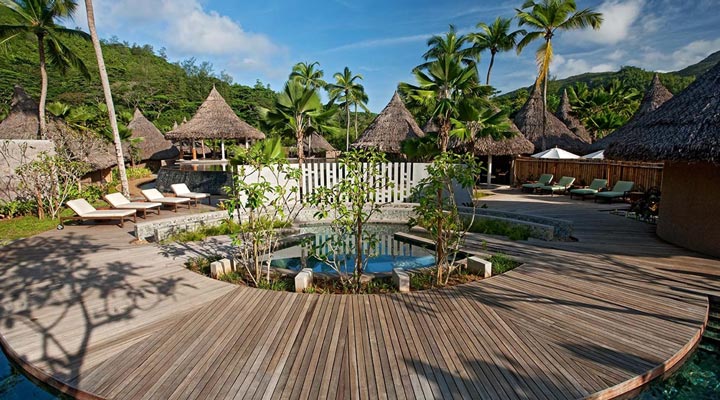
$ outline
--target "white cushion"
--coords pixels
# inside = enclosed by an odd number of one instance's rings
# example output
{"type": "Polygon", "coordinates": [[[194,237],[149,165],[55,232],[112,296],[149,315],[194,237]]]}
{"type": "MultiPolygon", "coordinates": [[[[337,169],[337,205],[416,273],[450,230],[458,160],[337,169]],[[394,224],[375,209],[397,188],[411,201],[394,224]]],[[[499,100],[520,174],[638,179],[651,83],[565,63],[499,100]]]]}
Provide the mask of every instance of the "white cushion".
{"type": "Polygon", "coordinates": [[[119,193],[112,193],[104,196],[104,198],[112,207],[117,208],[122,205],[128,204],[131,203],[123,194],[119,193]]]}
{"type": "Polygon", "coordinates": [[[164,198],[163,194],[156,189],[147,189],[142,191],[143,196],[149,201],[152,201],[162,199],[164,198]]]}
{"type": "Polygon", "coordinates": [[[173,191],[176,195],[187,194],[192,192],[189,189],[186,184],[182,183],[178,184],[172,184],[171,187],[173,191]]]}
{"type": "Polygon", "coordinates": [[[128,203],[123,204],[116,206],[114,206],[114,208],[125,209],[149,209],[158,207],[162,206],[162,204],[158,202],[130,202],[128,203]]]}
{"type": "Polygon", "coordinates": [[[111,218],[119,217],[124,216],[132,216],[137,212],[134,210],[124,210],[116,209],[114,210],[96,210],[88,214],[81,216],[81,217],[104,218],[104,217],[111,218]]]}
{"type": "Polygon", "coordinates": [[[178,197],[180,197],[192,199],[199,199],[206,198],[210,195],[206,193],[202,193],[190,192],[189,193],[177,194],[178,197]]]}
{"type": "Polygon", "coordinates": [[[84,216],[97,210],[89,203],[85,199],[77,199],[68,201],[67,204],[78,216],[84,216]]]}

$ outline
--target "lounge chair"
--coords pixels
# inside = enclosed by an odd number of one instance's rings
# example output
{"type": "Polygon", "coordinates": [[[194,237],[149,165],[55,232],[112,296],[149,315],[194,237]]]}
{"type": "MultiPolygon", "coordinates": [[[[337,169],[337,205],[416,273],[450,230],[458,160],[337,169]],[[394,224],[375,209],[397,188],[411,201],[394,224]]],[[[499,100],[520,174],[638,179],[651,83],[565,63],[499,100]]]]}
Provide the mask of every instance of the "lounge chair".
{"type": "Polygon", "coordinates": [[[553,185],[546,185],[541,187],[539,191],[550,191],[551,195],[557,192],[566,192],[572,185],[575,181],[574,177],[563,176],[558,182],[553,185]]]}
{"type": "Polygon", "coordinates": [[[162,205],[161,203],[153,202],[132,202],[126,198],[123,194],[119,193],[112,193],[104,196],[104,198],[113,208],[118,209],[133,209],[137,211],[142,211],[142,217],[146,219],[147,211],[149,210],[156,209],[157,214],[160,215],[160,208],[162,205]]]}
{"type": "Polygon", "coordinates": [[[119,223],[120,227],[123,227],[125,218],[133,217],[133,222],[136,222],[136,210],[122,210],[118,209],[112,210],[97,210],[89,203],[84,198],[67,201],[67,205],[78,215],[69,219],[84,221],[82,220],[106,220],[119,219],[119,223]]]}
{"type": "Polygon", "coordinates": [[[614,199],[620,198],[624,199],[626,197],[627,193],[631,191],[635,183],[631,181],[618,181],[610,191],[605,191],[596,193],[594,200],[596,203],[598,199],[607,199],[611,204],[614,199]]]}
{"type": "Polygon", "coordinates": [[[187,198],[171,197],[166,197],[160,192],[156,189],[147,189],[142,191],[143,196],[149,201],[152,202],[160,203],[167,206],[172,206],[174,211],[177,212],[178,205],[184,204],[187,205],[188,209],[190,208],[190,203],[191,199],[187,198]]]}
{"type": "Polygon", "coordinates": [[[569,191],[571,199],[575,196],[581,197],[583,201],[587,195],[594,195],[607,186],[607,179],[594,179],[591,183],[589,187],[583,188],[573,189],[569,191]]]}
{"type": "Polygon", "coordinates": [[[542,174],[537,182],[533,183],[527,183],[522,185],[522,191],[528,191],[533,192],[542,187],[550,184],[554,176],[553,174],[542,174]]]}
{"type": "Polygon", "coordinates": [[[208,200],[208,204],[210,204],[210,193],[191,192],[185,183],[180,184],[172,184],[171,187],[176,196],[183,198],[188,198],[194,201],[195,206],[197,206],[198,202],[206,197],[208,200]]]}

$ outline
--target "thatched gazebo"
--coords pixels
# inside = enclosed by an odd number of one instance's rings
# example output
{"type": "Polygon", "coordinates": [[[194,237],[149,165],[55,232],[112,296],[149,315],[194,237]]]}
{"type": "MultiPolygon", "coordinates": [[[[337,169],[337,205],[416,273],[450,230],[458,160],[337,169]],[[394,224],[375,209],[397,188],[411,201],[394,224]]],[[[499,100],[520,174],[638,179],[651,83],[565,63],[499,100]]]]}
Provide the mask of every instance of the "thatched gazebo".
{"type": "Polygon", "coordinates": [[[558,110],[555,115],[577,136],[588,143],[592,142],[592,138],[583,125],[572,112],[572,110],[566,88],[563,92],[558,110]]]}
{"type": "Polygon", "coordinates": [[[224,140],[229,140],[243,142],[246,146],[253,141],[265,139],[265,134],[239,118],[214,86],[207,98],[198,109],[195,115],[187,122],[166,134],[166,138],[173,140],[217,139],[221,140],[221,148],[222,160],[225,160],[224,140]]]}
{"type": "Polygon", "coordinates": [[[420,138],[426,135],[419,126],[412,115],[408,110],[397,92],[395,92],[391,100],[385,108],[376,117],[363,133],[352,145],[353,147],[364,148],[376,148],[380,151],[397,156],[402,156],[401,143],[406,140],[420,138]]]}
{"type": "Polygon", "coordinates": [[[626,132],[630,130],[625,128],[634,124],[636,120],[646,114],[653,112],[673,97],[672,93],[663,86],[659,78],[658,74],[655,74],[650,85],[646,91],[638,109],[631,119],[624,126],[592,144],[588,150],[595,151],[604,150],[613,143],[623,140],[622,136],[622,132],[626,132]]]}
{"type": "Polygon", "coordinates": [[[540,91],[534,84],[531,90],[530,96],[526,102],[516,115],[514,121],[516,125],[529,141],[533,143],[535,147],[535,151],[539,151],[554,147],[558,147],[573,152],[582,154],[590,143],[588,138],[584,138],[577,135],[573,132],[558,118],[546,109],[545,111],[546,121],[544,148],[543,147],[543,102],[540,91]]]}
{"type": "MultiPolygon", "coordinates": [[[[111,168],[117,165],[113,144],[108,143],[98,136],[88,132],[79,132],[72,129],[61,120],[50,117],[47,126],[47,138],[55,143],[55,148],[66,148],[75,159],[88,162],[96,173],[90,175],[93,180],[108,179],[111,168]]],[[[0,123],[0,140],[6,139],[13,140],[34,140],[38,138],[39,128],[38,104],[19,86],[15,86],[11,109],[7,118],[0,123]]]]}
{"type": "Polygon", "coordinates": [[[605,152],[606,158],[639,161],[664,161],[662,195],[657,232],[660,237],[670,242],[720,258],[720,211],[718,207],[720,190],[720,62],[683,91],[652,112],[643,115],[616,132],[622,139],[610,145],[605,152]]]}
{"type": "Polygon", "coordinates": [[[335,158],[338,152],[326,139],[315,131],[311,131],[310,133],[305,135],[303,139],[303,150],[305,154],[314,154],[321,153],[325,154],[327,158],[335,158]]]}
{"type": "Polygon", "coordinates": [[[132,139],[142,139],[139,144],[140,156],[141,160],[146,161],[160,161],[174,159],[178,157],[179,153],[178,149],[172,145],[172,142],[166,139],[160,131],[156,128],[154,124],[145,117],[140,110],[136,108],[134,114],[132,121],[127,126],[132,133],[132,139]]]}

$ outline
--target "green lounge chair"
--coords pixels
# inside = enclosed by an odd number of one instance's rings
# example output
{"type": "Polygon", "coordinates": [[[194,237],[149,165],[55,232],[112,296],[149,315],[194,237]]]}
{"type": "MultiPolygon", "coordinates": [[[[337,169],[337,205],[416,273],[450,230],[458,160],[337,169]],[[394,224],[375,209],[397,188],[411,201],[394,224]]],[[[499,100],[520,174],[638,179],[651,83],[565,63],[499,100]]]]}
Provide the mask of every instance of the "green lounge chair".
{"type": "Polygon", "coordinates": [[[553,178],[553,174],[542,174],[539,179],[536,183],[527,183],[522,185],[522,191],[528,191],[533,192],[542,187],[550,184],[553,178]]]}
{"type": "Polygon", "coordinates": [[[583,188],[574,189],[570,190],[570,196],[572,200],[573,195],[580,197],[584,200],[586,196],[590,195],[594,195],[607,186],[607,179],[594,179],[591,183],[589,187],[583,188]]]}
{"type": "Polygon", "coordinates": [[[595,203],[599,199],[607,199],[611,203],[613,199],[622,198],[624,199],[627,193],[627,192],[631,191],[635,183],[631,181],[618,181],[614,186],[612,190],[610,191],[599,192],[595,194],[595,203]]]}
{"type": "Polygon", "coordinates": [[[557,192],[564,192],[568,190],[572,185],[576,179],[573,177],[563,176],[558,182],[553,185],[546,185],[541,187],[539,191],[550,191],[551,195],[557,192]]]}

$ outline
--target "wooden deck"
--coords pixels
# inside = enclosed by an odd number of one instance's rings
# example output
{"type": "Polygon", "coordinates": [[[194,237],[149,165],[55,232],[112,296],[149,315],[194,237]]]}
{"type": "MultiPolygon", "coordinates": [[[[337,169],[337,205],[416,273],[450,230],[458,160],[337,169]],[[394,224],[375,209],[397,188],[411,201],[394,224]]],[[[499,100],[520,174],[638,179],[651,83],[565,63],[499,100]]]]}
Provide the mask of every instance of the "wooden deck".
{"type": "Polygon", "coordinates": [[[509,273],[473,284],[401,295],[314,295],[274,292],[232,286],[191,273],[182,267],[182,260],[204,251],[216,251],[227,244],[214,240],[200,247],[132,245],[129,232],[112,225],[71,227],[14,243],[0,250],[0,330],[5,348],[36,376],[79,397],[125,399],[365,398],[390,399],[434,398],[543,399],[610,398],[632,389],[676,364],[699,340],[707,317],[707,294],[720,294],[720,260],[707,258],[662,242],[653,233],[653,227],[601,211],[621,207],[545,196],[500,193],[483,200],[489,207],[573,220],[577,242],[512,242],[474,234],[467,245],[525,258],[527,264],[509,273]]]}

